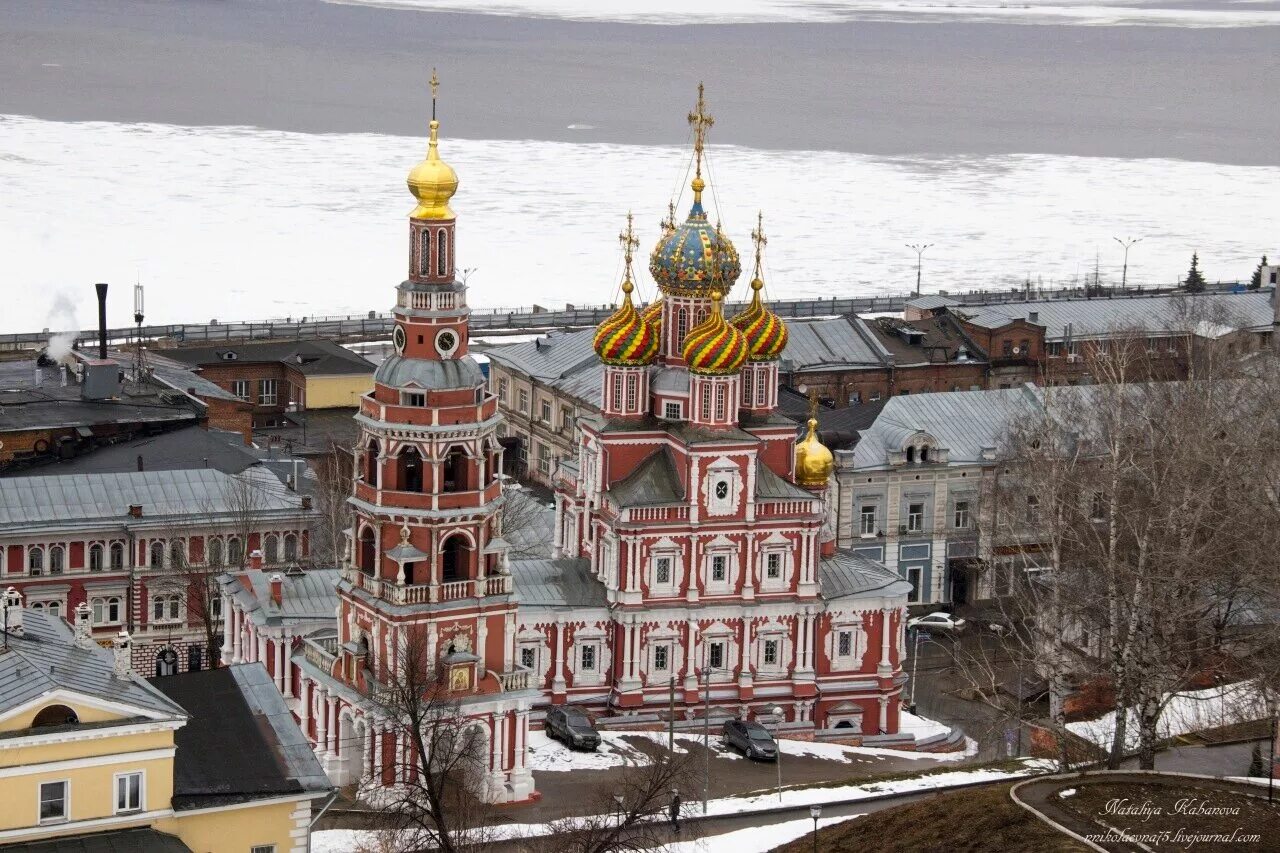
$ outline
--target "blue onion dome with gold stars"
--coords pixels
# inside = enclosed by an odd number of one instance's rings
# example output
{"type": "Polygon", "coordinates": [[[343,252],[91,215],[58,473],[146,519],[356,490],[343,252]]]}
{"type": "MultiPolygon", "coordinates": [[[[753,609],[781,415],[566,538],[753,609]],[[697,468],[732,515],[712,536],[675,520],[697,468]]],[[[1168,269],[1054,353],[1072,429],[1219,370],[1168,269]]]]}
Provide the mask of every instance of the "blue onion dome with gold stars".
{"type": "Polygon", "coordinates": [[[703,85],[699,85],[698,103],[688,117],[694,136],[695,174],[691,183],[693,202],[685,222],[677,225],[669,219],[664,225],[663,235],[650,255],[650,273],[664,293],[680,296],[708,296],[712,289],[726,295],[742,272],[739,257],[734,246],[717,225],[711,225],[702,203],[702,194],[706,186],[701,173],[707,129],[715,122],[705,109],[703,85]]]}
{"type": "Polygon", "coordinates": [[[617,310],[599,326],[593,339],[593,348],[604,364],[618,366],[643,366],[652,362],[659,348],[659,338],[656,331],[634,306],[631,295],[634,290],[632,280],[632,267],[633,253],[638,244],[633,231],[633,217],[628,213],[626,230],[619,235],[618,239],[623,248],[624,260],[624,279],[621,287],[623,294],[622,301],[617,310]]]}
{"type": "Polygon", "coordinates": [[[761,294],[764,284],[761,271],[763,247],[767,242],[762,225],[762,215],[759,215],[756,229],[751,232],[755,247],[755,272],[751,282],[752,298],[747,308],[733,319],[732,324],[744,334],[749,348],[749,360],[757,362],[778,360],[785,348],[788,338],[788,329],[782,319],[768,309],[763,302],[761,294]]]}
{"type": "Polygon", "coordinates": [[[721,304],[722,297],[719,291],[712,291],[710,297],[714,303],[708,318],[687,333],[683,347],[682,354],[690,372],[709,375],[726,375],[738,372],[746,361],[749,353],[746,339],[740,331],[724,319],[721,304]]]}

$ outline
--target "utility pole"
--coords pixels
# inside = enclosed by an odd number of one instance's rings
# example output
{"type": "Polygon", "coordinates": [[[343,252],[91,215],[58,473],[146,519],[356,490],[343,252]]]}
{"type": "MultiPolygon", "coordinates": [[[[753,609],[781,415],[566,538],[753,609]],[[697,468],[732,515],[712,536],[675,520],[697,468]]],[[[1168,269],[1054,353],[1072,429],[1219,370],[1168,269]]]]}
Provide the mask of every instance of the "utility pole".
{"type": "Polygon", "coordinates": [[[909,705],[912,713],[915,714],[915,698],[919,650],[921,639],[924,632],[917,627],[913,632],[912,672],[911,679],[911,692],[909,705]]]}
{"type": "Polygon", "coordinates": [[[1127,238],[1123,240],[1118,237],[1112,237],[1116,242],[1123,246],[1124,250],[1124,258],[1122,274],[1122,290],[1126,289],[1127,281],[1127,258],[1130,247],[1141,241],[1144,238],[1127,238]]]}
{"type": "Polygon", "coordinates": [[[911,249],[917,253],[917,280],[915,294],[917,297],[921,295],[921,279],[922,257],[924,252],[934,244],[907,244],[907,248],[911,249]]]}
{"type": "Polygon", "coordinates": [[[711,760],[709,708],[709,690],[711,670],[711,666],[705,666],[703,672],[704,720],[704,738],[705,764],[703,810],[703,816],[707,815],[708,811],[711,760]]]}
{"type": "Polygon", "coordinates": [[[675,677],[673,674],[669,679],[669,727],[668,738],[669,760],[674,759],[674,728],[675,706],[675,677]]]}

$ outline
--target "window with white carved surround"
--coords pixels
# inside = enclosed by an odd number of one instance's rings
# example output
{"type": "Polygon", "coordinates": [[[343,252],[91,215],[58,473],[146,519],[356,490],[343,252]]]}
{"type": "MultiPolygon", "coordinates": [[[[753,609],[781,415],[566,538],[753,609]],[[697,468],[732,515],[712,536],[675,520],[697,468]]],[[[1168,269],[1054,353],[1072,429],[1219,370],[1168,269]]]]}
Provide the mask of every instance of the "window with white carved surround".
{"type": "Polygon", "coordinates": [[[605,634],[600,628],[577,628],[572,637],[572,653],[569,660],[570,669],[573,674],[575,686],[595,686],[604,684],[610,661],[608,649],[605,643],[605,634]]]}
{"type": "Polygon", "coordinates": [[[682,566],[682,551],[679,545],[664,536],[650,547],[647,569],[647,577],[650,596],[674,596],[680,594],[683,577],[682,566]]]}
{"type": "Polygon", "coordinates": [[[722,457],[710,464],[702,481],[702,492],[708,516],[728,516],[738,512],[744,486],[739,465],[726,457],[722,457]]]}
{"type": "Polygon", "coordinates": [[[704,545],[702,564],[702,573],[705,592],[708,595],[730,595],[735,589],[739,570],[738,549],[737,544],[722,535],[704,545]]]}
{"type": "Polygon", "coordinates": [[[718,622],[709,626],[701,632],[699,654],[700,666],[704,671],[710,668],[710,679],[712,683],[729,681],[733,679],[739,659],[739,644],[737,640],[737,632],[732,628],[718,622]]]}
{"type": "Polygon", "coordinates": [[[855,613],[837,613],[831,615],[831,626],[826,636],[824,651],[833,671],[843,671],[860,670],[867,647],[867,637],[862,617],[855,613]]]}
{"type": "Polygon", "coordinates": [[[678,633],[671,629],[659,629],[648,632],[645,639],[642,663],[646,684],[667,684],[670,679],[678,675],[683,665],[683,647],[678,633]]]}
{"type": "Polygon", "coordinates": [[[756,574],[761,591],[782,591],[790,588],[794,562],[794,552],[793,543],[780,533],[775,532],[759,546],[758,566],[756,574]]]}
{"type": "Polygon", "coordinates": [[[756,670],[756,677],[760,679],[783,678],[787,676],[792,662],[793,647],[787,625],[775,622],[767,622],[756,628],[756,637],[752,651],[752,662],[756,670]]]}
{"type": "Polygon", "coordinates": [[[532,671],[536,680],[540,681],[544,678],[552,662],[548,646],[548,639],[546,633],[532,629],[527,629],[519,632],[516,639],[517,645],[517,651],[516,660],[518,664],[532,671]]]}

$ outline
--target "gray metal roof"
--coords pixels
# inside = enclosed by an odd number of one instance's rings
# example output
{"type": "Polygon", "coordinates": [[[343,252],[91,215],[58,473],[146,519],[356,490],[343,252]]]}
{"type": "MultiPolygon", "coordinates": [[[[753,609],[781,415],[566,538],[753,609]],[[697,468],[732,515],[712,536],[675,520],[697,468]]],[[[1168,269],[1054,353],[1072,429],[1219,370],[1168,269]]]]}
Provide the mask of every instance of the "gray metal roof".
{"type": "Polygon", "coordinates": [[[398,355],[392,355],[379,364],[374,374],[374,381],[389,386],[402,388],[414,385],[426,390],[470,389],[484,385],[485,379],[478,364],[470,356],[459,359],[437,360],[404,358],[398,355]]]}
{"type": "Polygon", "coordinates": [[[229,474],[237,473],[258,463],[266,454],[245,444],[242,434],[188,424],[159,433],[103,447],[67,460],[56,460],[7,475],[19,477],[137,472],[138,456],[143,458],[144,470],[196,469],[208,467],[229,474]]]}
{"type": "Polygon", "coordinates": [[[861,318],[853,316],[807,322],[790,321],[787,325],[789,334],[787,346],[783,353],[780,368],[783,372],[791,372],[849,366],[877,366],[889,363],[889,354],[871,334],[861,318]]]}
{"type": "Polygon", "coordinates": [[[883,565],[862,555],[840,549],[832,557],[820,559],[818,570],[820,593],[824,599],[833,599],[874,593],[877,596],[909,594],[911,585],[883,565]]]}
{"type": "Polygon", "coordinates": [[[629,507],[678,503],[684,501],[684,491],[670,449],[662,445],[637,465],[628,476],[615,483],[608,489],[607,494],[620,507],[629,507]]]}
{"type": "MultiPolygon", "coordinates": [[[[904,440],[919,431],[927,432],[937,440],[939,446],[948,450],[950,464],[972,464],[980,461],[983,447],[999,447],[1011,418],[1025,414],[1039,407],[1039,391],[1025,387],[987,391],[944,392],[892,397],[885,405],[869,428],[860,431],[860,438],[851,455],[854,469],[885,467],[890,450],[901,450],[904,440]]],[[[1063,387],[1054,390],[1061,393],[1074,393],[1075,388],[1063,387]]],[[[846,457],[846,452],[839,452],[837,458],[846,457]]]]}
{"type": "Polygon", "coordinates": [[[341,572],[336,568],[326,569],[312,569],[299,573],[282,573],[282,602],[278,607],[270,596],[270,580],[275,571],[249,570],[223,575],[220,579],[224,589],[237,599],[243,609],[257,624],[312,620],[332,620],[338,602],[337,585],[341,572]]]}
{"type": "Polygon", "coordinates": [[[523,605],[559,607],[607,607],[607,600],[604,585],[591,574],[588,560],[584,558],[574,559],[539,559],[512,561],[510,565],[516,589],[523,605]]]}
{"type": "Polygon", "coordinates": [[[957,300],[937,294],[929,294],[913,298],[905,303],[907,307],[917,308],[923,310],[928,310],[948,306],[952,306],[962,304],[957,300]]]}
{"type": "Polygon", "coordinates": [[[204,405],[162,383],[147,379],[140,382],[127,382],[120,397],[108,400],[83,400],[81,386],[72,380],[65,386],[61,385],[59,368],[54,367],[38,368],[39,381],[35,360],[0,362],[0,431],[98,425],[196,421],[204,411],[204,405]]]}
{"type": "Polygon", "coordinates": [[[247,504],[246,495],[252,496],[254,512],[263,514],[286,510],[301,511],[299,497],[287,489],[271,471],[251,467],[235,476],[211,469],[150,471],[142,472],[29,477],[0,479],[0,529],[38,524],[62,524],[100,520],[126,520],[130,505],[142,505],[145,518],[235,513],[247,504]]]}
{"type": "Polygon", "coordinates": [[[57,690],[62,689],[138,707],[158,719],[180,719],[187,716],[183,708],[157,691],[144,680],[133,675],[123,680],[114,676],[114,653],[95,644],[88,648],[75,646],[71,627],[61,617],[51,617],[40,611],[23,609],[23,635],[9,634],[7,652],[0,652],[0,714],[57,690]]]}
{"type": "Polygon", "coordinates": [[[954,307],[953,312],[967,318],[968,322],[984,328],[998,328],[1018,319],[1045,326],[1047,340],[1063,340],[1070,324],[1072,337],[1091,337],[1124,330],[1138,329],[1154,335],[1185,332],[1193,328],[1198,320],[1240,328],[1253,329],[1269,327],[1273,319],[1270,289],[1237,293],[1167,294],[1154,296],[1010,302],[978,307],[954,307]]]}
{"type": "Polygon", "coordinates": [[[815,499],[815,495],[787,481],[778,475],[766,465],[757,459],[756,472],[756,498],[798,499],[815,499]]]}
{"type": "Polygon", "coordinates": [[[165,356],[176,362],[199,366],[210,366],[228,361],[249,362],[281,362],[309,376],[340,375],[358,375],[373,372],[373,363],[335,342],[325,339],[310,339],[247,343],[231,343],[207,347],[185,347],[165,351],[165,356]]]}

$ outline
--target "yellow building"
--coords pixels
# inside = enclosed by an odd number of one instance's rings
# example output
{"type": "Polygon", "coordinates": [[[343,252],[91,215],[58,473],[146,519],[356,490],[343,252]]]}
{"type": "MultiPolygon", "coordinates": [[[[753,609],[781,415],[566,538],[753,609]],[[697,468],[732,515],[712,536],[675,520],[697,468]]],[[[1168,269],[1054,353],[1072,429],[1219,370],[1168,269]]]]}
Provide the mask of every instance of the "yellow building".
{"type": "Polygon", "coordinates": [[[74,630],[58,617],[22,608],[20,595],[11,589],[0,598],[0,804],[0,851],[155,851],[159,853],[306,853],[313,812],[333,791],[266,671],[257,663],[145,680],[130,671],[129,637],[122,633],[107,650],[90,638],[88,609],[81,605],[74,630]]]}

